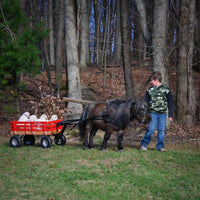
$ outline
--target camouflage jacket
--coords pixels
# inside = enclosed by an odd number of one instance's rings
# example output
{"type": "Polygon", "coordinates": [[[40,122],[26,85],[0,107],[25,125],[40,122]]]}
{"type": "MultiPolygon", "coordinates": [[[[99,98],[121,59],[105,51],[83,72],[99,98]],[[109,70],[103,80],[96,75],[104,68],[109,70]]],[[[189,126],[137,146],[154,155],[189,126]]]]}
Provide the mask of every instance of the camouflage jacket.
{"type": "Polygon", "coordinates": [[[150,86],[147,91],[146,90],[145,99],[148,102],[149,106],[149,111],[155,113],[166,113],[168,108],[169,113],[169,117],[172,117],[173,115],[173,97],[169,88],[163,85],[161,85],[157,87],[150,86]]]}

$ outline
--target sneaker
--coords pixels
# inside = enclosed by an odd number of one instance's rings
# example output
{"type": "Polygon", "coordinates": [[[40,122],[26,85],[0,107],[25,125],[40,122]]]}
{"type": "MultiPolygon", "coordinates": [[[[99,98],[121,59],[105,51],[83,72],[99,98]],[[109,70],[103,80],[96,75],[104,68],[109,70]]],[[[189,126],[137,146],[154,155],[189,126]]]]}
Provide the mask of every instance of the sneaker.
{"type": "Polygon", "coordinates": [[[159,151],[163,152],[167,152],[166,151],[164,148],[160,148],[159,151]]]}
{"type": "Polygon", "coordinates": [[[141,146],[141,150],[146,151],[147,149],[147,147],[143,146],[141,146]]]}

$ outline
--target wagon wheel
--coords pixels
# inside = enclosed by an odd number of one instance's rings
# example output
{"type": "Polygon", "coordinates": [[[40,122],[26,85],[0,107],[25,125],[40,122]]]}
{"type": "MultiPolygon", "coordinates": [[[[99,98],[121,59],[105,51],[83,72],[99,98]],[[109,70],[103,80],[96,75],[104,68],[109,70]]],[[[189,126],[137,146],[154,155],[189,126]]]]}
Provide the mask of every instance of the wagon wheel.
{"type": "Polygon", "coordinates": [[[20,147],[21,145],[21,140],[19,136],[15,135],[11,137],[10,140],[10,146],[13,147],[20,147]]]}
{"type": "Polygon", "coordinates": [[[63,135],[59,135],[55,136],[55,144],[60,145],[65,145],[66,143],[66,137],[63,135]]]}
{"type": "Polygon", "coordinates": [[[50,148],[52,144],[51,138],[48,136],[44,136],[43,138],[42,136],[41,142],[41,146],[44,148],[50,148]]]}
{"type": "Polygon", "coordinates": [[[23,139],[23,141],[26,146],[33,145],[35,144],[35,137],[32,135],[25,135],[23,139]]]}

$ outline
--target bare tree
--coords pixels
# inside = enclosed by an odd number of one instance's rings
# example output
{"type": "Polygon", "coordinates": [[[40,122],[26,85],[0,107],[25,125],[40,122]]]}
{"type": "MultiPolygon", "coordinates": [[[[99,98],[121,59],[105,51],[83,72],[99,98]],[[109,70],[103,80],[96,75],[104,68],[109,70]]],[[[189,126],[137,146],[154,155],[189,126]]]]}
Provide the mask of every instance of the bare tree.
{"type": "Polygon", "coordinates": [[[107,56],[107,53],[109,37],[109,33],[110,19],[110,0],[108,3],[108,10],[106,18],[105,30],[104,34],[103,49],[102,59],[101,63],[104,64],[104,73],[103,86],[106,86],[106,81],[107,65],[107,61],[106,63],[107,59],[106,60],[107,56]]]}
{"type": "MultiPolygon", "coordinates": [[[[68,93],[69,98],[80,99],[82,98],[80,82],[79,66],[78,57],[77,41],[76,32],[76,22],[74,0],[66,0],[65,3],[66,24],[66,47],[67,59],[67,63],[68,93]]],[[[69,102],[68,107],[66,108],[72,112],[74,117],[80,117],[80,113],[82,112],[82,105],[77,103],[69,102]]]]}
{"type": "Polygon", "coordinates": [[[62,55],[63,49],[63,36],[64,18],[64,4],[63,0],[59,0],[59,4],[58,25],[57,37],[56,50],[56,82],[57,96],[60,96],[60,90],[62,78],[63,59],[63,53],[62,55]]]}
{"type": "Polygon", "coordinates": [[[120,64],[122,59],[121,58],[121,25],[120,27],[121,22],[119,21],[121,21],[120,12],[120,0],[116,0],[116,24],[115,22],[116,26],[115,37],[114,54],[114,61],[116,64],[120,64]]]}
{"type": "MultiPolygon", "coordinates": [[[[196,14],[195,31],[195,38],[194,42],[195,40],[194,53],[194,69],[199,72],[200,72],[200,27],[199,29],[200,25],[200,1],[196,1],[196,14]]],[[[196,113],[197,118],[200,119],[200,87],[197,94],[198,95],[197,98],[198,103],[197,101],[198,107],[196,113]]]]}
{"type": "Polygon", "coordinates": [[[54,43],[54,38],[53,23],[53,5],[52,0],[49,0],[49,17],[48,15],[49,23],[49,30],[50,28],[49,37],[49,51],[50,65],[55,65],[55,58],[54,43]]]}
{"type": "Polygon", "coordinates": [[[187,1],[189,0],[182,0],[181,2],[180,15],[180,25],[179,48],[179,54],[178,67],[177,96],[177,119],[180,124],[183,124],[187,126],[191,126],[194,125],[195,120],[196,102],[196,98],[194,85],[193,80],[193,72],[192,68],[193,60],[194,33],[195,10],[195,0],[187,1]]]}
{"type": "Polygon", "coordinates": [[[177,0],[175,1],[170,1],[169,12],[169,17],[168,15],[169,23],[168,31],[167,42],[167,49],[169,53],[169,64],[174,66],[177,67],[178,59],[178,37],[175,37],[179,35],[179,26],[180,8],[180,4],[181,0],[177,0]]]}
{"type": "Polygon", "coordinates": [[[121,7],[121,33],[123,46],[122,47],[123,62],[124,76],[126,93],[126,97],[129,98],[134,98],[135,96],[133,79],[132,74],[131,62],[130,53],[130,46],[128,32],[128,16],[127,11],[128,7],[127,0],[122,0],[120,1],[121,7]]]}
{"type": "Polygon", "coordinates": [[[100,45],[100,23],[101,13],[99,13],[98,8],[98,0],[94,0],[94,11],[95,27],[95,33],[96,43],[95,41],[96,45],[96,54],[95,52],[96,58],[96,62],[99,66],[100,62],[101,58],[100,60],[101,52],[99,51],[100,47],[99,49],[100,45]]]}
{"type": "Polygon", "coordinates": [[[146,10],[145,5],[143,0],[135,0],[135,4],[139,13],[140,17],[140,23],[143,35],[144,38],[148,46],[151,46],[151,40],[149,30],[147,24],[146,10]]]}
{"type": "Polygon", "coordinates": [[[80,17],[81,15],[80,24],[80,62],[80,67],[86,68],[87,59],[88,55],[87,56],[88,50],[88,45],[89,31],[88,12],[87,1],[85,0],[80,0],[80,17]]]}
{"type": "Polygon", "coordinates": [[[103,42],[102,50],[101,59],[101,64],[104,64],[105,67],[106,59],[107,49],[109,34],[110,17],[110,1],[106,2],[108,1],[103,1],[105,2],[104,7],[104,19],[103,17],[104,21],[104,27],[103,42]]]}
{"type": "Polygon", "coordinates": [[[162,75],[163,79],[163,81],[167,86],[168,84],[168,58],[166,52],[166,46],[167,26],[167,18],[168,4],[168,0],[162,1],[164,0],[157,0],[155,1],[154,2],[154,18],[152,42],[153,48],[153,71],[160,71],[162,75]]]}

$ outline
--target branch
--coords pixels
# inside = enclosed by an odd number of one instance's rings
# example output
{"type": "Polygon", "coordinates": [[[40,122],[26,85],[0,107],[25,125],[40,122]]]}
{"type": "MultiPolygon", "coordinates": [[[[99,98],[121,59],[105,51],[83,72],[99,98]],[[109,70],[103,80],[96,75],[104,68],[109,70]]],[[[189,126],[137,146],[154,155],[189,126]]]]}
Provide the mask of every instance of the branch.
{"type": "Polygon", "coordinates": [[[5,27],[9,32],[11,36],[13,44],[14,43],[16,43],[16,39],[15,34],[9,27],[5,18],[5,17],[1,4],[1,0],[0,3],[0,10],[4,21],[5,25],[1,23],[1,25],[5,27]]]}
{"type": "Polygon", "coordinates": [[[68,102],[72,102],[79,103],[86,105],[84,104],[89,104],[93,102],[94,101],[83,100],[79,99],[75,99],[64,97],[63,98],[64,100],[68,102]]]}

